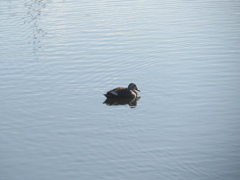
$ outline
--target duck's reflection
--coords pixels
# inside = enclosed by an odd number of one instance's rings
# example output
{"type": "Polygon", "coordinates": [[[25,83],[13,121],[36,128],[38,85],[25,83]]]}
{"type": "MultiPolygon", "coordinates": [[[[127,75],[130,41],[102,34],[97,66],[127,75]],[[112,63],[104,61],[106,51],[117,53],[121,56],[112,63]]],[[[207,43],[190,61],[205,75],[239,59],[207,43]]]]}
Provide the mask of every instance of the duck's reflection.
{"type": "Polygon", "coordinates": [[[139,97],[131,99],[125,98],[107,98],[103,103],[110,106],[126,105],[128,104],[131,108],[133,108],[137,106],[137,101],[141,98],[139,97]]]}

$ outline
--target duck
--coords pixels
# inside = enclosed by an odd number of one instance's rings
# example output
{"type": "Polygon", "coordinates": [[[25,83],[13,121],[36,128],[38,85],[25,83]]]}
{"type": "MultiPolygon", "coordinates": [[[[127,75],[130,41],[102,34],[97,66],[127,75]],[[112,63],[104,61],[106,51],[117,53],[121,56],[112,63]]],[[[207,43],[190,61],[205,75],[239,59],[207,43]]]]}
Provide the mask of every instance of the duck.
{"type": "Polygon", "coordinates": [[[135,83],[130,83],[127,88],[123,87],[118,87],[111,90],[110,90],[105,94],[103,95],[106,96],[108,98],[129,98],[133,99],[137,97],[138,95],[136,91],[142,92],[137,88],[137,87],[135,83]]]}

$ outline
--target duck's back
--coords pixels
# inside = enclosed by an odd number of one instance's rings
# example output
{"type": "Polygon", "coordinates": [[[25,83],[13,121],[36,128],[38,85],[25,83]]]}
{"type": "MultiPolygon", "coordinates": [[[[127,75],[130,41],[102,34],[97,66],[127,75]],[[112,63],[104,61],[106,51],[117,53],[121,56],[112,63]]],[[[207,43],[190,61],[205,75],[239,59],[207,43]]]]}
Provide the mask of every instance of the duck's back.
{"type": "Polygon", "coordinates": [[[119,87],[114,89],[113,89],[109,91],[105,94],[104,95],[109,98],[132,98],[136,97],[136,95],[133,91],[128,89],[129,88],[119,87]]]}

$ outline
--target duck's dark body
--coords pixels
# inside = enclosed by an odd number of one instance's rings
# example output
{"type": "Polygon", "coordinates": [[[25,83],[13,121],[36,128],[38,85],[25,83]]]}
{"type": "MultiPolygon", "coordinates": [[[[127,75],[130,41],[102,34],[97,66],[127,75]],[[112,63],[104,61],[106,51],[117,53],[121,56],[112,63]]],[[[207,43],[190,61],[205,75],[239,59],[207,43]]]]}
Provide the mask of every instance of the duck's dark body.
{"type": "Polygon", "coordinates": [[[134,90],[140,91],[134,83],[130,83],[128,87],[129,88],[120,87],[113,89],[109,91],[105,94],[104,95],[108,98],[136,98],[137,96],[137,92],[134,90]]]}
{"type": "Polygon", "coordinates": [[[108,93],[104,94],[107,98],[135,98],[137,95],[137,93],[132,90],[130,90],[127,88],[121,87],[117,87],[119,88],[116,88],[107,92],[108,93]]]}

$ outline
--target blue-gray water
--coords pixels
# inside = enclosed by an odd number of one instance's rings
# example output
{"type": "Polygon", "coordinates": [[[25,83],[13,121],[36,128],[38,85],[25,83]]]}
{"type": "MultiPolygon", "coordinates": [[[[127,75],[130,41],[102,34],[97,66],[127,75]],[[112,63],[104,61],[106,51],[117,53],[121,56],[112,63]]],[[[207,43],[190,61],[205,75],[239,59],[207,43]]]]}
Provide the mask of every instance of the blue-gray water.
{"type": "Polygon", "coordinates": [[[59,0],[0,0],[0,37],[1,41],[0,50],[0,180],[64,180],[95,179],[113,180],[182,180],[190,179],[199,180],[238,180],[240,176],[240,94],[240,1],[215,0],[179,1],[175,0],[167,1],[121,1],[117,0],[89,1],[59,0]],[[110,106],[103,104],[105,98],[102,94],[111,89],[120,86],[126,86],[131,82],[136,83],[141,90],[140,97],[135,108],[128,105],[110,106]]]}

